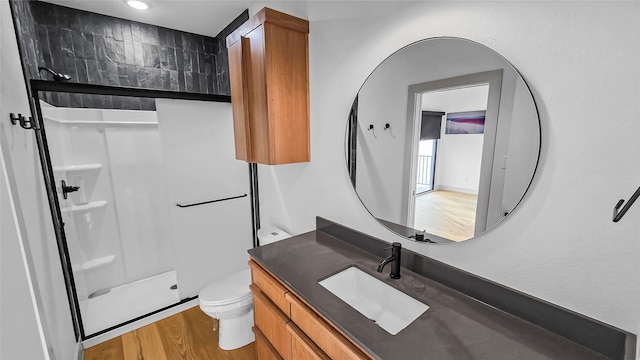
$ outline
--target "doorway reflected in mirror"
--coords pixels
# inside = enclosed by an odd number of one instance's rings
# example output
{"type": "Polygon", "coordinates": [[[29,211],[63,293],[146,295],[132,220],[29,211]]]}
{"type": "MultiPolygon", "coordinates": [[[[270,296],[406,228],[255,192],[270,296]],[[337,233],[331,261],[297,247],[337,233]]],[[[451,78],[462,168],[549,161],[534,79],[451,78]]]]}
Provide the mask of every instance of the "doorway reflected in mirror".
{"type": "Polygon", "coordinates": [[[418,156],[413,163],[416,180],[415,191],[411,194],[414,207],[412,228],[455,241],[466,240],[474,236],[477,198],[479,188],[483,146],[485,117],[489,92],[489,84],[482,84],[472,84],[462,87],[438,89],[421,94],[419,119],[415,119],[415,133],[417,149],[412,150],[418,156]]]}

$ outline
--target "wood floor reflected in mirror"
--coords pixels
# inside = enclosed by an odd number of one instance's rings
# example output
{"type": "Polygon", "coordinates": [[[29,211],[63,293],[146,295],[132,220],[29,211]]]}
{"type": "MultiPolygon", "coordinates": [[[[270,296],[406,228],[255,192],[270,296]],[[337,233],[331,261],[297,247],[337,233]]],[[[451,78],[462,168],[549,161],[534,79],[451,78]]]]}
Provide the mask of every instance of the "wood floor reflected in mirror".
{"type": "Polygon", "coordinates": [[[253,360],[257,358],[254,342],[237,350],[227,351],[221,350],[218,346],[218,333],[212,330],[214,320],[202,312],[200,308],[196,306],[182,312],[87,349],[84,353],[84,360],[253,360]]]}
{"type": "Polygon", "coordinates": [[[414,228],[418,230],[426,230],[426,232],[455,241],[462,241],[474,237],[475,220],[477,200],[477,195],[443,190],[437,190],[428,192],[416,197],[414,228]]]}

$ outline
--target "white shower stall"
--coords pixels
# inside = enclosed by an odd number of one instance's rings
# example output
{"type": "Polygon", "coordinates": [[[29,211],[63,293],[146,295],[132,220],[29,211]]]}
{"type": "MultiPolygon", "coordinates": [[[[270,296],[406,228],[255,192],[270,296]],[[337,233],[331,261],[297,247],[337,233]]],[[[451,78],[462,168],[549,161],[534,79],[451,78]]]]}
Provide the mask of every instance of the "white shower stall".
{"type": "Polygon", "coordinates": [[[75,291],[85,336],[90,337],[137,318],[192,298],[210,281],[245,267],[248,256],[246,252],[252,245],[252,234],[249,171],[246,163],[234,159],[233,128],[230,104],[187,100],[157,99],[155,111],[63,108],[41,103],[42,112],[69,257],[75,284],[75,291]],[[227,198],[234,199],[193,206],[185,205],[227,198]]]}

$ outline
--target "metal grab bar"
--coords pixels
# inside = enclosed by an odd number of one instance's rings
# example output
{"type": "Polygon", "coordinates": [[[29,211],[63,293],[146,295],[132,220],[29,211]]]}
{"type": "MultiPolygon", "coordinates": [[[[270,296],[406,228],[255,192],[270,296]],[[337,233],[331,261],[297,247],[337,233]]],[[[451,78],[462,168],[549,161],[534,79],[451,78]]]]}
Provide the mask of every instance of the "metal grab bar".
{"type": "Polygon", "coordinates": [[[640,186],[627,202],[625,206],[619,211],[620,208],[625,201],[624,199],[620,199],[616,205],[615,206],[613,212],[613,222],[618,222],[625,214],[633,204],[640,196],[640,186]]]}
{"type": "Polygon", "coordinates": [[[237,196],[226,198],[219,199],[202,202],[197,203],[185,204],[186,205],[180,204],[176,204],[177,207],[184,208],[196,206],[201,205],[218,202],[240,198],[247,197],[247,196],[246,192],[245,194],[237,196]]]}

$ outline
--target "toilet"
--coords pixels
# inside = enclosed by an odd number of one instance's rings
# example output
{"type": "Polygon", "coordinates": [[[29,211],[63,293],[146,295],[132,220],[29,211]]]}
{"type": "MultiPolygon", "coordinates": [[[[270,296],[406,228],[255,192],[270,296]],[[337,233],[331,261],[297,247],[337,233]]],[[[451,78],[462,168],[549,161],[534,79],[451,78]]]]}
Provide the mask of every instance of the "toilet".
{"type": "MultiPolygon", "coordinates": [[[[198,295],[200,309],[213,319],[219,319],[218,331],[219,347],[224,350],[233,350],[244,346],[254,341],[254,335],[251,329],[254,323],[253,312],[253,297],[249,287],[251,283],[251,275],[250,268],[242,270],[208,284],[198,295]]],[[[290,237],[291,235],[277,228],[258,229],[258,238],[261,246],[290,237]]]]}

